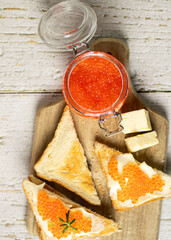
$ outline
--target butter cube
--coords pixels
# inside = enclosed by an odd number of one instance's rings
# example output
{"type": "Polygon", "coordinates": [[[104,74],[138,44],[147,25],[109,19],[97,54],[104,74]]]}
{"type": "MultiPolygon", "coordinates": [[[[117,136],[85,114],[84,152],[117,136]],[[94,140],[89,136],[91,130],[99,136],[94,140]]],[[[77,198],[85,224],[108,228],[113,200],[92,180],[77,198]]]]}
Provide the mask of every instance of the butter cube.
{"type": "Polygon", "coordinates": [[[152,130],[151,124],[148,111],[144,109],[140,109],[140,110],[133,111],[125,113],[122,114],[122,121],[121,125],[124,127],[123,132],[125,134],[137,132],[150,131],[152,130]]]}
{"type": "Polygon", "coordinates": [[[125,140],[126,145],[129,152],[134,152],[150,147],[155,145],[159,143],[159,142],[157,138],[157,133],[154,131],[146,133],[143,134],[140,134],[136,136],[127,138],[125,140]]]}

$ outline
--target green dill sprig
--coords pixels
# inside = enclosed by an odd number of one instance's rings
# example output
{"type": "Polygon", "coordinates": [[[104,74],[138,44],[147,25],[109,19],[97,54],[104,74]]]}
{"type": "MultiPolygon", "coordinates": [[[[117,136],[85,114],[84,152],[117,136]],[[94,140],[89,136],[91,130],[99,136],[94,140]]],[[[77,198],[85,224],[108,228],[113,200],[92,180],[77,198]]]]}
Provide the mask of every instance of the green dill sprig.
{"type": "Polygon", "coordinates": [[[74,219],[71,221],[69,221],[69,217],[70,211],[69,209],[68,212],[66,214],[66,222],[61,218],[59,216],[59,220],[63,223],[59,226],[65,226],[65,227],[62,232],[65,233],[68,228],[70,227],[75,230],[79,230],[72,226],[72,225],[75,221],[75,219],[74,219]]]}

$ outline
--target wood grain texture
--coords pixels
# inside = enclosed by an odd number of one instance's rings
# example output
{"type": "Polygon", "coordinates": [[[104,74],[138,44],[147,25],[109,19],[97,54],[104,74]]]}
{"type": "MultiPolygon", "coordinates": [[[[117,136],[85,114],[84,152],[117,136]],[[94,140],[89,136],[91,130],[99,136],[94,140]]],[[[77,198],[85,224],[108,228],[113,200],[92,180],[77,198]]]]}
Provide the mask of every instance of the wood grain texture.
{"type": "MultiPolygon", "coordinates": [[[[84,148],[85,152],[90,164],[92,173],[97,190],[102,201],[102,206],[99,208],[94,208],[89,205],[85,205],[95,210],[105,216],[114,218],[122,229],[122,232],[116,233],[113,235],[113,239],[121,240],[122,239],[140,239],[153,240],[158,239],[159,223],[160,219],[161,201],[156,201],[122,213],[114,213],[109,197],[105,179],[95,155],[92,150],[94,141],[97,139],[116,148],[121,151],[126,152],[126,147],[124,141],[124,134],[118,134],[107,139],[104,135],[104,132],[99,128],[97,119],[91,119],[80,116],[74,112],[71,113],[73,117],[78,136],[84,148]]],[[[153,129],[157,132],[159,140],[159,144],[155,146],[138,152],[134,154],[136,159],[140,161],[144,160],[151,166],[161,170],[164,166],[166,159],[168,128],[168,123],[166,119],[149,108],[137,95],[132,85],[131,85],[128,98],[121,110],[121,112],[129,111],[143,108],[147,108],[150,114],[153,129]]],[[[59,102],[54,104],[40,109],[36,118],[34,139],[33,144],[31,171],[31,173],[35,173],[33,167],[40,157],[45,149],[47,145],[52,138],[58,122],[61,116],[64,106],[64,101],[59,102]]],[[[111,53],[113,56],[118,58],[126,67],[128,70],[129,64],[129,53],[127,45],[123,41],[114,39],[99,39],[92,44],[92,49],[111,53]]],[[[65,189],[50,183],[67,196],[84,205],[86,203],[65,189]]],[[[30,233],[35,233],[36,226],[33,223],[33,217],[28,210],[29,216],[27,219],[27,226],[30,233]]],[[[110,118],[110,126],[112,126],[113,122],[110,118]]],[[[112,239],[110,236],[103,239],[112,239]]]]}
{"type": "MultiPolygon", "coordinates": [[[[113,37],[125,40],[129,46],[131,54],[130,59],[130,76],[137,91],[171,91],[170,72],[171,50],[171,2],[166,0],[153,0],[149,1],[141,0],[132,0],[128,2],[127,0],[117,1],[90,0],[85,2],[90,4],[97,14],[98,22],[98,27],[94,38],[105,37],[113,37]]],[[[37,32],[38,23],[42,14],[39,4],[47,2],[47,8],[55,3],[55,0],[39,0],[35,1],[31,0],[19,0],[15,1],[7,0],[1,0],[0,3],[0,62],[1,66],[0,73],[0,78],[4,80],[0,85],[0,90],[4,92],[19,91],[26,91],[30,92],[35,91],[39,92],[46,91],[55,91],[61,87],[61,81],[64,70],[71,58],[70,54],[64,53],[58,53],[50,49],[43,44],[40,39],[37,32]]]]}
{"type": "MultiPolygon", "coordinates": [[[[35,116],[37,110],[41,105],[56,101],[58,97],[54,92],[60,88],[62,75],[66,65],[71,57],[66,54],[59,54],[49,49],[43,45],[37,33],[37,25],[42,14],[38,3],[43,3],[48,2],[53,5],[56,0],[1,0],[0,3],[0,151],[1,155],[0,168],[0,202],[1,206],[0,211],[0,240],[34,240],[39,238],[29,235],[25,227],[26,209],[26,199],[21,187],[21,180],[29,174],[31,153],[31,149],[35,116]]],[[[123,39],[128,43],[131,54],[130,57],[130,75],[136,90],[141,91],[141,97],[155,110],[166,115],[171,122],[171,108],[170,104],[171,100],[170,64],[171,60],[171,2],[166,0],[129,0],[116,1],[110,0],[106,1],[98,0],[87,0],[86,2],[90,4],[96,12],[98,17],[98,27],[95,38],[104,37],[114,37],[123,39]]],[[[171,201],[165,198],[162,205],[162,211],[160,222],[159,240],[170,240],[171,230],[171,201]]],[[[168,151],[167,173],[171,175],[171,133],[169,136],[168,151]]],[[[49,4],[45,6],[48,8],[49,4]]]]}
{"type": "MultiPolygon", "coordinates": [[[[31,236],[27,231],[25,221],[26,219],[26,204],[27,202],[21,186],[22,179],[29,175],[30,167],[31,149],[33,137],[35,116],[38,109],[43,103],[44,105],[55,102],[58,97],[57,95],[47,94],[14,94],[8,95],[0,95],[0,127],[1,131],[0,136],[0,151],[1,155],[0,168],[2,170],[0,174],[0,201],[1,205],[0,212],[0,239],[5,240],[34,240],[39,238],[31,236]]],[[[171,110],[170,106],[171,98],[171,94],[163,93],[142,93],[141,96],[152,108],[166,114],[171,123],[171,110]]],[[[162,212],[160,220],[160,229],[159,240],[170,240],[171,220],[170,221],[171,211],[171,203],[170,199],[163,199],[162,212]]],[[[169,138],[168,150],[167,173],[171,175],[171,138],[169,138]]]]}

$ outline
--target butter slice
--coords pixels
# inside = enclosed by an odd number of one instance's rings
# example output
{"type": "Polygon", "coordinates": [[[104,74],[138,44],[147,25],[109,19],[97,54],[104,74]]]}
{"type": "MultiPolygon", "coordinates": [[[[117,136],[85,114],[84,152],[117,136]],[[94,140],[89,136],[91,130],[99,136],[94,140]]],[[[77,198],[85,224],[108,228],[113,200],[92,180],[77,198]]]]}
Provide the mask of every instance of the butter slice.
{"type": "Polygon", "coordinates": [[[152,130],[151,124],[148,111],[144,109],[140,109],[140,110],[133,111],[125,113],[122,114],[122,121],[121,125],[124,127],[123,132],[125,134],[137,132],[150,131],[152,130]]]}
{"type": "Polygon", "coordinates": [[[159,142],[157,138],[157,133],[154,131],[146,133],[143,134],[140,134],[136,136],[127,138],[125,140],[126,145],[129,152],[134,152],[150,147],[155,145],[159,143],[159,142]]]}

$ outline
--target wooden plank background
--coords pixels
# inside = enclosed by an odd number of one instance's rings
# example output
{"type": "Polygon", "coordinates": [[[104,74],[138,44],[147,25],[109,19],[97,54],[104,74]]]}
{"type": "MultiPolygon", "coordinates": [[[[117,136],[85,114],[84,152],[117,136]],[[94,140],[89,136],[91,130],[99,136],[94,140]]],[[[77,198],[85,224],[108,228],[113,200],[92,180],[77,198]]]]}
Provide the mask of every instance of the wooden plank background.
{"type": "MultiPolygon", "coordinates": [[[[56,101],[57,91],[60,87],[62,74],[67,64],[72,57],[72,54],[62,53],[57,53],[43,45],[37,33],[37,26],[42,13],[40,10],[48,7],[47,3],[50,1],[52,6],[55,1],[35,0],[1,0],[0,3],[0,151],[1,155],[0,162],[0,239],[5,240],[26,240],[37,239],[37,237],[33,237],[28,234],[25,226],[26,210],[26,200],[21,185],[22,179],[28,175],[30,167],[31,150],[35,117],[38,107],[44,104],[56,101]]],[[[98,21],[98,28],[94,39],[100,37],[111,37],[123,39],[128,43],[130,51],[130,70],[131,78],[136,89],[145,101],[154,109],[166,115],[171,122],[171,66],[171,1],[163,0],[124,0],[120,1],[112,0],[105,1],[99,0],[89,0],[87,1],[97,13],[98,21]]],[[[170,240],[171,232],[171,201],[168,199],[163,200],[159,236],[159,240],[170,240]]],[[[171,175],[171,130],[170,133],[168,150],[167,173],[171,175]]]]}

